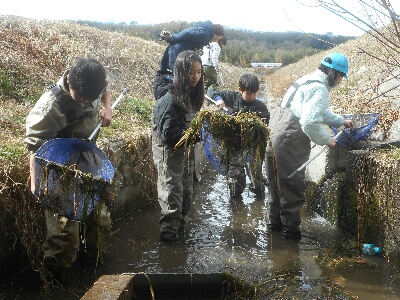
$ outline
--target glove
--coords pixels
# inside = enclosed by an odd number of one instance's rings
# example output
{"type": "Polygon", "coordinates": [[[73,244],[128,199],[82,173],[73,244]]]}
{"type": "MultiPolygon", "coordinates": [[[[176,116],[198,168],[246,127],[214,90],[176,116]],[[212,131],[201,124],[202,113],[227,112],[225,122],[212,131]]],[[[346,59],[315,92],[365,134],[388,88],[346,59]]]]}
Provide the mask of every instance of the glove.
{"type": "Polygon", "coordinates": [[[171,32],[166,30],[165,28],[158,36],[159,36],[159,40],[162,41],[160,40],[164,40],[168,42],[168,40],[171,36],[171,32]]]}
{"type": "Polygon", "coordinates": [[[211,86],[207,89],[207,93],[206,93],[208,97],[213,98],[214,98],[215,93],[216,93],[219,91],[217,90],[212,86],[211,86]]]}

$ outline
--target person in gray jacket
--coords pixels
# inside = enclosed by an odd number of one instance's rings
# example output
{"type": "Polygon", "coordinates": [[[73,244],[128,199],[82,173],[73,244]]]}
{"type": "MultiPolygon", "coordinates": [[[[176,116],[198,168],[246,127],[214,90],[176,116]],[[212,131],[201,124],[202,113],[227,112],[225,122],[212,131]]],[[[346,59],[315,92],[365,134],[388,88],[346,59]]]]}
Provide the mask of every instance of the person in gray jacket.
{"type": "Polygon", "coordinates": [[[183,136],[185,131],[202,107],[204,98],[203,73],[201,59],[197,52],[188,50],[182,52],[178,55],[174,65],[174,77],[171,89],[157,101],[153,109],[152,126],[152,141],[153,159],[157,167],[158,173],[157,185],[158,199],[161,208],[160,227],[160,237],[162,241],[169,243],[177,241],[180,233],[184,232],[184,226],[188,219],[188,214],[192,203],[193,185],[194,153],[193,149],[186,149],[182,146],[175,150],[175,145],[183,136]]]}
{"type": "MultiPolygon", "coordinates": [[[[34,161],[35,153],[46,141],[55,138],[88,138],[102,119],[102,126],[108,126],[111,122],[112,115],[111,104],[111,95],[107,90],[106,71],[99,61],[91,58],[79,58],[73,64],[62,76],[55,85],[51,86],[39,99],[27,117],[25,142],[30,153],[31,190],[34,194],[36,173],[34,161]],[[101,102],[104,106],[104,110],[100,111],[101,102]]],[[[56,266],[71,267],[76,260],[80,244],[80,222],[68,219],[49,209],[45,210],[47,233],[44,252],[45,262],[48,266],[56,266]]],[[[94,261],[97,261],[98,245],[98,222],[89,215],[86,230],[85,250],[81,253],[94,261]]],[[[111,235],[111,219],[107,206],[102,205],[100,219],[100,230],[102,235],[100,252],[104,252],[106,244],[111,235]]]]}
{"type": "Polygon", "coordinates": [[[340,83],[343,77],[347,78],[348,68],[348,58],[341,53],[334,52],[326,56],[321,62],[319,68],[312,73],[304,76],[297,80],[288,90],[278,108],[271,112],[270,129],[270,137],[272,146],[267,153],[267,174],[270,185],[269,212],[269,220],[268,227],[272,230],[281,231],[282,238],[290,238],[297,239],[301,238],[300,225],[301,221],[300,210],[304,202],[305,182],[305,168],[290,179],[287,177],[309,159],[311,148],[311,141],[319,145],[327,145],[334,148],[337,142],[325,128],[324,124],[334,127],[339,127],[343,125],[348,128],[352,128],[353,124],[351,120],[344,119],[341,115],[329,111],[329,91],[340,83]]]}
{"type": "MultiPolygon", "coordinates": [[[[253,74],[243,74],[240,78],[238,91],[217,91],[210,88],[207,92],[220,108],[227,107],[231,108],[233,113],[244,112],[253,112],[264,121],[267,126],[269,122],[270,116],[268,108],[264,102],[256,98],[257,93],[260,85],[258,77],[253,74]]],[[[256,196],[259,200],[264,199],[265,193],[265,187],[262,172],[262,161],[260,161],[255,164],[248,162],[236,176],[231,177],[230,190],[230,196],[233,198],[240,198],[246,186],[246,172],[250,180],[250,189],[256,196]]]]}

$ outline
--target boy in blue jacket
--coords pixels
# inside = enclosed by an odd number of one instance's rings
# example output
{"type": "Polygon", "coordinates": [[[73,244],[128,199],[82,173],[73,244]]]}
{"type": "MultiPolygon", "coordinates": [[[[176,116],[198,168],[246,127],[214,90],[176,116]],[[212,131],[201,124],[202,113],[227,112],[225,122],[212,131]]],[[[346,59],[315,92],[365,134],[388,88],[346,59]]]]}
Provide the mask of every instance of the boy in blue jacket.
{"type": "MultiPolygon", "coordinates": [[[[239,80],[239,87],[238,92],[234,91],[218,91],[216,92],[209,89],[208,94],[212,96],[219,108],[227,107],[233,110],[233,114],[240,112],[252,112],[256,113],[258,117],[262,118],[267,125],[269,122],[270,114],[266,104],[262,101],[256,98],[256,95],[259,90],[259,80],[255,74],[243,74],[239,80]]],[[[255,168],[249,161],[245,166],[235,177],[232,177],[232,183],[230,183],[230,195],[234,198],[240,198],[246,186],[246,172],[250,180],[250,190],[256,195],[257,199],[264,199],[265,193],[265,189],[262,171],[262,161],[258,161],[255,168]]]]}

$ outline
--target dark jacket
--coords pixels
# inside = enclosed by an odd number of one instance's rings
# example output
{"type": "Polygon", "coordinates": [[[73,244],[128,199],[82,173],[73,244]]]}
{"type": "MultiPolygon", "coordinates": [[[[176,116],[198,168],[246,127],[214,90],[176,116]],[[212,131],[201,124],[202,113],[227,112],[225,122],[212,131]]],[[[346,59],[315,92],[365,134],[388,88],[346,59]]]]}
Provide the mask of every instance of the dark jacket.
{"type": "Polygon", "coordinates": [[[171,147],[174,147],[177,142],[181,139],[183,135],[185,130],[190,126],[190,121],[188,125],[185,118],[186,112],[184,108],[176,104],[174,95],[168,92],[158,100],[153,109],[153,125],[157,128],[152,128],[159,132],[159,134],[161,141],[171,147]]]}
{"type": "Polygon", "coordinates": [[[173,72],[174,63],[178,54],[185,50],[199,50],[206,46],[213,37],[214,36],[213,25],[212,21],[206,21],[194,23],[192,27],[187,28],[171,36],[168,41],[169,44],[165,51],[161,60],[160,66],[160,70],[173,72]]]}
{"type": "Polygon", "coordinates": [[[236,113],[240,111],[245,112],[252,112],[256,113],[258,117],[262,118],[265,123],[268,124],[270,117],[270,113],[266,105],[262,100],[256,99],[252,102],[247,102],[244,100],[239,92],[231,91],[220,91],[213,94],[214,100],[218,96],[222,96],[225,106],[232,108],[234,113],[236,113]]]}
{"type": "Polygon", "coordinates": [[[153,80],[153,94],[155,99],[157,100],[167,93],[168,91],[172,86],[173,81],[173,77],[171,73],[159,70],[160,71],[157,71],[155,76],[153,80]]]}

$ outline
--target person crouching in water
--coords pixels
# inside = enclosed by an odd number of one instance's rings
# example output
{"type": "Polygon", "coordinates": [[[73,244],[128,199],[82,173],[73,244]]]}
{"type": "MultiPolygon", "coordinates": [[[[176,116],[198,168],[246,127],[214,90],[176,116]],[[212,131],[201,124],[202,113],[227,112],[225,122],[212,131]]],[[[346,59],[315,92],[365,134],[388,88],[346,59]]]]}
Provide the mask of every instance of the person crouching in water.
{"type": "Polygon", "coordinates": [[[184,232],[184,228],[192,202],[194,162],[193,148],[189,151],[183,147],[175,149],[175,145],[183,136],[185,130],[190,126],[191,122],[202,107],[204,99],[204,91],[203,74],[201,58],[196,51],[181,51],[174,64],[174,77],[171,89],[157,101],[153,109],[152,126],[152,143],[153,157],[158,173],[157,185],[158,199],[161,208],[160,229],[160,239],[165,242],[176,242],[180,234],[184,232]]]}

